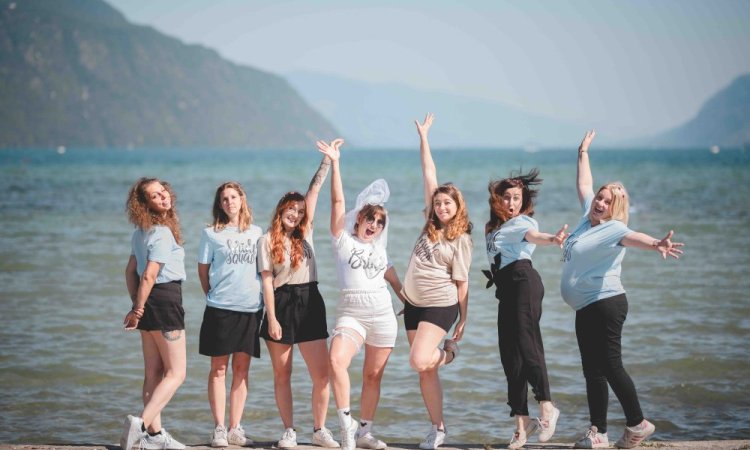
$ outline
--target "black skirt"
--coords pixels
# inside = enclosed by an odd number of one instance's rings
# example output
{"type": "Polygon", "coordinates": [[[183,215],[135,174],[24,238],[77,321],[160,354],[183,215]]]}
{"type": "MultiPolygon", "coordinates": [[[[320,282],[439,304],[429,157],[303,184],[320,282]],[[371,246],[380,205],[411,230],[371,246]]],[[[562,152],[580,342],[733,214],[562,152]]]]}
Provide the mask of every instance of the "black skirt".
{"type": "Polygon", "coordinates": [[[317,287],[317,282],[311,282],[303,284],[283,285],[274,290],[275,315],[280,324],[282,331],[281,339],[277,340],[272,339],[269,334],[267,316],[263,321],[260,334],[265,340],[290,345],[297,343],[311,341],[328,338],[326,312],[324,301],[317,287]]]}
{"type": "Polygon", "coordinates": [[[137,329],[145,331],[172,331],[185,329],[184,316],[185,314],[182,305],[182,296],[181,281],[173,281],[171,282],[155,284],[151,290],[144,309],[144,313],[138,324],[137,329]]]}
{"type": "Polygon", "coordinates": [[[244,352],[256,358],[260,358],[260,346],[259,331],[263,313],[263,309],[256,312],[240,312],[207,306],[204,312],[203,320],[200,331],[199,348],[199,354],[213,357],[224,356],[239,352],[244,352]]]}

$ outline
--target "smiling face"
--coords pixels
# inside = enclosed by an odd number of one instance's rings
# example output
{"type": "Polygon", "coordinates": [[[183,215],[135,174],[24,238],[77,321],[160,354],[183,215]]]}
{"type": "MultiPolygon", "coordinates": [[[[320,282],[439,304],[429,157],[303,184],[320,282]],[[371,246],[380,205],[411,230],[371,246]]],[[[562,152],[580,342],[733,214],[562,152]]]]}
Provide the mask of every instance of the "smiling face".
{"type": "Polygon", "coordinates": [[[433,198],[433,210],[440,223],[444,225],[448,224],[456,215],[458,206],[452,197],[446,193],[438,192],[433,198]]]}
{"type": "Polygon", "coordinates": [[[290,233],[298,226],[305,217],[305,212],[306,210],[304,201],[293,201],[288,203],[285,209],[281,213],[281,222],[285,232],[290,233]]]}
{"type": "Polygon", "coordinates": [[[504,208],[508,211],[510,218],[517,217],[521,212],[523,204],[523,191],[522,187],[513,187],[505,190],[502,196],[502,203],[504,208]]]}
{"type": "Polygon", "coordinates": [[[591,207],[589,214],[589,218],[592,224],[593,225],[597,225],[610,219],[612,215],[611,213],[611,209],[613,198],[612,193],[607,187],[600,189],[593,201],[591,207]]]}
{"type": "Polygon", "coordinates": [[[171,209],[172,205],[171,200],[171,196],[168,190],[159,182],[154,182],[147,185],[143,190],[148,208],[152,211],[158,214],[164,214],[171,209]]]}
{"type": "Polygon", "coordinates": [[[242,196],[235,188],[225,188],[220,195],[220,203],[222,211],[226,214],[230,221],[235,221],[241,211],[242,203],[242,196]]]}

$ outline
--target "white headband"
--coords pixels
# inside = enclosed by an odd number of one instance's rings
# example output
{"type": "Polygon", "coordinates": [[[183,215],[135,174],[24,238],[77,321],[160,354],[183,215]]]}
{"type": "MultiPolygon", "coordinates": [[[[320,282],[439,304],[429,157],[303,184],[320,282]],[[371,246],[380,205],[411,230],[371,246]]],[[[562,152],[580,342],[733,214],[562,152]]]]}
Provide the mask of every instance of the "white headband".
{"type": "MultiPolygon", "coordinates": [[[[387,182],[383,179],[377,179],[360,192],[356,201],[355,208],[347,212],[345,216],[345,227],[348,232],[354,234],[354,226],[356,225],[357,217],[361,209],[367,204],[383,206],[388,201],[390,193],[387,182]]],[[[375,241],[381,243],[385,249],[387,246],[387,231],[388,227],[387,212],[386,213],[386,224],[378,237],[375,241]]]]}

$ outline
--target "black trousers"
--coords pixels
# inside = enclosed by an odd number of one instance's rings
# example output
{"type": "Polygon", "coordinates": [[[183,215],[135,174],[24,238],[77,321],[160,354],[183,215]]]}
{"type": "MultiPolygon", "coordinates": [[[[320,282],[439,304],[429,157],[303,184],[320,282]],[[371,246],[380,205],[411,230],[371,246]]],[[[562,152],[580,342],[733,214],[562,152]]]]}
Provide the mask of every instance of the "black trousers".
{"type": "Polygon", "coordinates": [[[624,410],[626,418],[626,426],[634,426],[642,423],[643,417],[634,383],[623,367],[621,355],[621,337],[628,310],[628,304],[625,293],[595,302],[576,312],[576,332],[586,384],[587,395],[591,424],[596,426],[601,434],[607,431],[608,384],[612,389],[624,410]]]}
{"type": "Polygon", "coordinates": [[[527,396],[530,384],[536,401],[547,401],[551,400],[544,350],[539,322],[541,318],[544,288],[539,275],[529,260],[518,260],[505,267],[495,274],[496,296],[499,300],[498,317],[498,331],[500,355],[508,386],[508,404],[511,408],[510,416],[521,415],[529,416],[527,396]]]}

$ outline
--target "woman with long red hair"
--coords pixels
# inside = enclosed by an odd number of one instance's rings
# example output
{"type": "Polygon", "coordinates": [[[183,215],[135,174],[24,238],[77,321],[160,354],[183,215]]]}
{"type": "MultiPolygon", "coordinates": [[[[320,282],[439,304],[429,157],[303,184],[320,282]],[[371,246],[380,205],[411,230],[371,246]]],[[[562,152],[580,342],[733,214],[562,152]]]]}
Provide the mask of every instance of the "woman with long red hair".
{"type": "Polygon", "coordinates": [[[312,410],[314,422],[312,444],[324,447],[340,447],[325,424],[330,394],[328,364],[326,308],[317,286],[317,272],[313,241],[313,220],[320,189],[330,168],[330,160],[325,156],[312,179],[305,196],[298,192],[288,192],[278,201],[269,230],[259,241],[258,268],[260,272],[266,313],[261,328],[261,335],[266,341],[274,372],[274,390],[276,402],[285,430],[277,444],[278,448],[293,448],[298,444],[294,427],[291,381],[293,346],[297,344],[307,366],[312,383],[312,410]]]}

